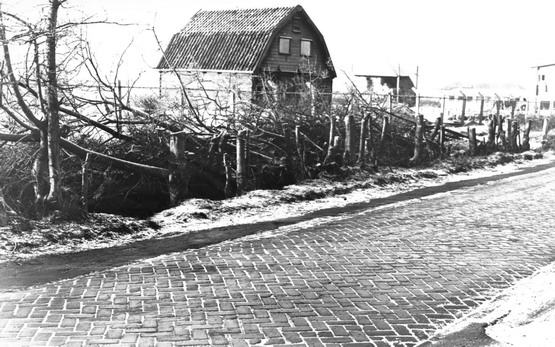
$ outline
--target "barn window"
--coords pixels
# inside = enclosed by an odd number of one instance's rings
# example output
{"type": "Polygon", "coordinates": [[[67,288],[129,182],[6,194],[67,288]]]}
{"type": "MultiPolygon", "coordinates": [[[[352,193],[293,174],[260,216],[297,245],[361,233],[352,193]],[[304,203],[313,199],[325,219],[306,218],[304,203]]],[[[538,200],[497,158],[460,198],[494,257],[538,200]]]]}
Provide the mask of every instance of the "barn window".
{"type": "Polygon", "coordinates": [[[302,39],[301,42],[301,55],[306,57],[311,56],[311,41],[302,39]]]}
{"type": "Polygon", "coordinates": [[[285,37],[280,37],[279,40],[279,54],[290,54],[291,38],[285,37]]]}
{"type": "Polygon", "coordinates": [[[540,104],[540,110],[549,110],[550,102],[548,101],[541,101],[540,104]]]}
{"type": "Polygon", "coordinates": [[[297,16],[296,16],[292,18],[292,31],[295,32],[300,33],[301,31],[301,18],[297,16]]]}

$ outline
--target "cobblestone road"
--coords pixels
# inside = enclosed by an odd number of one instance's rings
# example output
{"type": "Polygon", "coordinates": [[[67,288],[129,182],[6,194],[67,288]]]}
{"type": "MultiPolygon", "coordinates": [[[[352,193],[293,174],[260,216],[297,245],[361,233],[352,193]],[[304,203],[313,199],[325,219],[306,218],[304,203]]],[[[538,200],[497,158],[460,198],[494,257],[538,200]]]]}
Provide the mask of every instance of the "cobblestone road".
{"type": "Polygon", "coordinates": [[[542,172],[331,219],[310,225],[303,224],[202,248],[161,256],[114,269],[21,291],[0,294],[0,345],[57,345],[72,346],[113,344],[134,346],[211,345],[253,346],[259,345],[339,346],[412,346],[428,337],[433,331],[492,296],[496,290],[504,288],[555,259],[555,215],[551,212],[555,203],[555,168],[542,172]]]}

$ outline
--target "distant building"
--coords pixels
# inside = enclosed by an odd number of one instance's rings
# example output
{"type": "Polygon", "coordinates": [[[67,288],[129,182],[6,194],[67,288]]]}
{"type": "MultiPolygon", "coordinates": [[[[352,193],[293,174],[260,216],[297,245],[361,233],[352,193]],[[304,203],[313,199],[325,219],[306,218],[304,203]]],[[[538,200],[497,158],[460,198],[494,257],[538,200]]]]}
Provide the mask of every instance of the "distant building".
{"type": "Polygon", "coordinates": [[[365,78],[367,83],[367,91],[374,92],[378,94],[386,93],[387,94],[391,93],[393,97],[397,100],[397,96],[399,96],[398,101],[402,103],[406,103],[410,106],[414,106],[416,93],[413,89],[415,85],[409,75],[403,75],[390,73],[382,74],[375,73],[377,74],[358,74],[354,76],[365,78]]]}
{"type": "Polygon", "coordinates": [[[236,104],[242,101],[249,103],[260,99],[262,93],[266,93],[265,97],[285,98],[289,95],[297,95],[293,81],[301,81],[310,92],[316,90],[332,93],[332,82],[336,75],[324,38],[318,29],[301,6],[275,8],[208,11],[198,11],[182,30],[174,35],[157,67],[160,72],[161,88],[176,87],[177,81],[175,73],[179,73],[189,93],[195,97],[217,99],[220,108],[235,108],[236,104]]]}
{"type": "Polygon", "coordinates": [[[535,91],[534,98],[535,96],[535,104],[534,111],[543,114],[551,114],[555,113],[555,64],[549,64],[545,65],[534,66],[536,76],[535,91]]]}

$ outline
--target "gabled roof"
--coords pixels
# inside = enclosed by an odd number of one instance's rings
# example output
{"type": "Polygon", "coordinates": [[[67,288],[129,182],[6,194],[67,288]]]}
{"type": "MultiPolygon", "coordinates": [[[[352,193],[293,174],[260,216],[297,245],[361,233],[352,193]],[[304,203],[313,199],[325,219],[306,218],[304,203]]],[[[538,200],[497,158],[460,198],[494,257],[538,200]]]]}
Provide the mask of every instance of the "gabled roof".
{"type": "Polygon", "coordinates": [[[247,9],[212,11],[198,11],[184,28],[173,36],[162,58],[157,67],[159,69],[181,69],[256,72],[269,49],[270,44],[283,26],[295,15],[299,13],[303,14],[322,42],[325,52],[329,56],[323,37],[300,5],[293,7],[287,7],[256,9],[247,9]]]}

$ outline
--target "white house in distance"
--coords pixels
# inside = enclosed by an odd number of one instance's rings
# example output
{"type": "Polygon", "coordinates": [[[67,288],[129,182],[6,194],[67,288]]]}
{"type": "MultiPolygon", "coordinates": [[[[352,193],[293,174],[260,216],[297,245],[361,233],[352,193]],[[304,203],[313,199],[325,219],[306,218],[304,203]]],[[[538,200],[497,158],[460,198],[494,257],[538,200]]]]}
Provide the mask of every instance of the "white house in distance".
{"type": "Polygon", "coordinates": [[[555,63],[552,64],[540,65],[532,67],[535,71],[535,90],[534,97],[535,103],[534,107],[531,107],[531,111],[542,114],[555,114],[555,63]]]}

